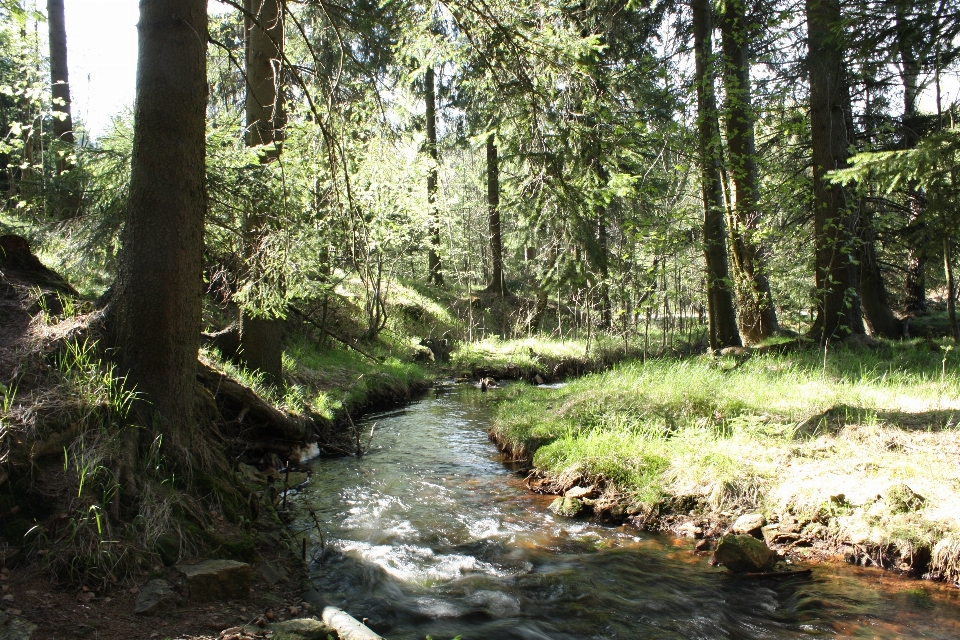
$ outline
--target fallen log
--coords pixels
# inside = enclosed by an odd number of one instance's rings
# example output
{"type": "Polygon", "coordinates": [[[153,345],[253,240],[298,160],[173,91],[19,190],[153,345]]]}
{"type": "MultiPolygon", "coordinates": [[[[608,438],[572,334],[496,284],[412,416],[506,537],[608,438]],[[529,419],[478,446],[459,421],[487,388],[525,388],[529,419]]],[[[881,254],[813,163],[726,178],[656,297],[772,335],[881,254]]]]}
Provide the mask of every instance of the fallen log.
{"type": "Polygon", "coordinates": [[[322,611],[321,620],[328,626],[336,630],[340,640],[383,640],[383,638],[358,621],[349,614],[339,608],[331,606],[326,606],[322,611]]]}
{"type": "Polygon", "coordinates": [[[251,389],[239,383],[200,361],[198,365],[198,379],[214,396],[219,401],[226,401],[234,405],[240,420],[264,427],[270,431],[274,437],[278,436],[289,441],[304,441],[314,430],[314,423],[311,419],[284,413],[263,399],[251,389]]]}
{"type": "Polygon", "coordinates": [[[307,589],[301,593],[301,598],[321,613],[321,619],[324,624],[336,630],[340,640],[383,640],[383,638],[371,630],[365,625],[340,608],[327,604],[319,593],[308,583],[304,585],[307,589]]]}

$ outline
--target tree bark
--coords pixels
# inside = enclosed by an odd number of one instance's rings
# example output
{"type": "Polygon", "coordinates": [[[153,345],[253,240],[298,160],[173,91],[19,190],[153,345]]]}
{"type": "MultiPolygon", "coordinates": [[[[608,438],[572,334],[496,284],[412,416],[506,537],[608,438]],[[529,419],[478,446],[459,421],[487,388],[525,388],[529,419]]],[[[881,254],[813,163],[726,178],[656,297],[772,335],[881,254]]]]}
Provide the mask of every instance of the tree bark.
{"type": "MultiPolygon", "coordinates": [[[[245,143],[251,147],[267,145],[260,153],[261,163],[268,163],[279,158],[281,152],[283,113],[280,87],[283,44],[283,0],[245,0],[246,20],[246,128],[245,143]]],[[[240,359],[248,367],[264,374],[267,383],[277,387],[282,386],[282,323],[275,317],[255,317],[242,309],[239,317],[240,359]]],[[[267,218],[263,211],[254,211],[245,223],[245,239],[248,265],[256,264],[255,247],[259,244],[256,238],[269,232],[267,218]]]]}
{"type": "Polygon", "coordinates": [[[713,76],[712,31],[711,7],[708,0],[691,0],[694,34],[695,68],[697,90],[699,147],[702,195],[704,204],[704,243],[707,295],[710,325],[710,345],[712,350],[742,344],[737,328],[736,313],[729,277],[721,179],[719,169],[719,148],[720,142],[717,107],[713,76]]]}
{"type": "Polygon", "coordinates": [[[442,267],[439,252],[440,245],[439,218],[436,202],[436,197],[438,185],[438,165],[439,161],[437,141],[436,122],[436,103],[435,72],[432,66],[426,69],[425,80],[426,126],[426,138],[427,152],[433,162],[427,177],[427,185],[429,212],[429,234],[428,265],[429,270],[428,283],[443,287],[442,267]]]}
{"type": "Polygon", "coordinates": [[[960,342],[960,328],[957,321],[955,303],[955,296],[956,290],[952,266],[952,249],[950,239],[945,235],[943,239],[944,266],[947,285],[947,303],[948,315],[950,322],[952,338],[956,342],[960,342]]]}
{"type": "Polygon", "coordinates": [[[725,120],[730,169],[735,188],[734,214],[731,224],[734,271],[737,277],[739,297],[738,316],[740,331],[747,342],[756,343],[774,334],[779,328],[769,284],[765,252],[757,234],[762,215],[759,206],[759,176],[756,160],[753,113],[751,99],[750,62],[748,46],[749,32],[747,22],[745,0],[726,0],[721,20],[722,45],[724,56],[724,85],[726,96],[725,120]]]}
{"type": "Polygon", "coordinates": [[[889,299],[876,253],[875,231],[872,213],[866,206],[861,206],[859,266],[861,299],[864,318],[871,334],[892,339],[903,338],[903,325],[890,308],[889,299]]]}
{"type": "MultiPolygon", "coordinates": [[[[912,314],[923,314],[927,313],[925,272],[930,250],[931,238],[922,220],[925,203],[922,193],[914,182],[907,184],[909,218],[904,239],[908,247],[907,272],[903,309],[912,314]]],[[[900,72],[904,93],[904,106],[901,127],[903,149],[913,149],[919,141],[917,103],[920,93],[920,78],[922,69],[916,50],[916,33],[911,29],[905,14],[906,6],[898,2],[896,9],[896,35],[900,61],[900,72]]]]}
{"type": "Polygon", "coordinates": [[[806,11],[809,53],[808,58],[814,201],[814,229],[816,248],[817,317],[812,330],[822,342],[864,333],[856,261],[857,243],[855,203],[849,201],[843,188],[826,180],[825,173],[848,166],[849,132],[852,128],[851,103],[841,43],[842,21],[839,0],[806,0],[806,11]]]}
{"type": "Polygon", "coordinates": [[[205,207],[205,122],[207,95],[206,57],[207,0],[141,0],[134,133],[127,217],[121,236],[122,249],[111,317],[119,372],[126,376],[126,385],[140,394],[136,409],[141,422],[163,436],[162,446],[187,455],[195,434],[193,413],[201,322],[202,272],[201,260],[205,207]]]}
{"type": "MultiPolygon", "coordinates": [[[[63,0],[47,0],[47,6],[51,79],[54,117],[53,122],[53,132],[56,139],[69,143],[74,142],[68,72],[64,6],[63,0]]],[[[65,169],[61,160],[58,164],[58,173],[65,169]]]]}
{"type": "Polygon", "coordinates": [[[499,204],[499,164],[498,151],[493,132],[487,135],[486,148],[488,219],[492,265],[491,279],[488,288],[497,293],[503,298],[506,292],[504,278],[501,224],[499,204]]]}
{"type": "Polygon", "coordinates": [[[273,148],[263,150],[261,161],[268,162],[279,157],[284,119],[280,89],[282,56],[284,39],[283,0],[245,0],[245,10],[247,14],[245,21],[246,39],[245,48],[247,84],[245,105],[246,115],[246,126],[245,143],[250,147],[274,144],[273,148]]]}

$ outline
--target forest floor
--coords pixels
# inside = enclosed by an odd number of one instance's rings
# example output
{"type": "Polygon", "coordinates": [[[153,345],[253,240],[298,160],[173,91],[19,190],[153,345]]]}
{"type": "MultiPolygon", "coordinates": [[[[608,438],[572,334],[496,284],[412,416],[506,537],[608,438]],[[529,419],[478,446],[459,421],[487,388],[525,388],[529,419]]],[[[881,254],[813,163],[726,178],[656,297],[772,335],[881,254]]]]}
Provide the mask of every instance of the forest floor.
{"type": "Polygon", "coordinates": [[[537,491],[583,497],[556,504],[571,513],[582,511],[615,521],[627,520],[644,528],[709,539],[729,531],[741,515],[752,515],[751,530],[761,528],[768,543],[796,559],[843,558],[848,562],[877,565],[915,575],[957,582],[960,578],[960,357],[944,345],[926,339],[894,344],[883,342],[878,349],[807,350],[778,355],[773,353],[632,362],[551,390],[518,385],[505,393],[490,435],[501,447],[534,467],[528,484],[537,491]]]}

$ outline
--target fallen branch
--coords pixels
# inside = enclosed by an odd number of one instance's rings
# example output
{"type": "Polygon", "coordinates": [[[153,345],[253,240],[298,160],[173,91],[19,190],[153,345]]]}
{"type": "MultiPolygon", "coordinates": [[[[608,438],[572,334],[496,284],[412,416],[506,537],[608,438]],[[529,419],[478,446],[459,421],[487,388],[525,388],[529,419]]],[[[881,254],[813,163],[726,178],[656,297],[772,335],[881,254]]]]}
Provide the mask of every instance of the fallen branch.
{"type": "Polygon", "coordinates": [[[356,345],[334,333],[328,328],[319,323],[310,316],[297,308],[290,305],[288,309],[327,335],[364,356],[374,362],[380,363],[377,358],[361,349],[356,345]]]}
{"type": "Polygon", "coordinates": [[[313,430],[314,424],[312,420],[283,412],[264,400],[251,389],[239,383],[200,361],[198,365],[198,380],[218,399],[225,399],[238,406],[240,415],[266,427],[284,439],[292,441],[303,441],[313,430]]]}

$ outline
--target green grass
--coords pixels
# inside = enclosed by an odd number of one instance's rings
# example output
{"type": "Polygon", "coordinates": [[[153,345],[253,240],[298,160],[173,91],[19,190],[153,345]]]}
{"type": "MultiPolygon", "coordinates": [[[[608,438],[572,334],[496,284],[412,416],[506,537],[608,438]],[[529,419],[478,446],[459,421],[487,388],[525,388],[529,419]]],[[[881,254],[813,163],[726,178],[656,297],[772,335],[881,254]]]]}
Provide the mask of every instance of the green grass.
{"type": "Polygon", "coordinates": [[[732,358],[695,357],[690,359],[635,362],[579,379],[557,390],[518,386],[505,393],[492,430],[495,438],[549,473],[593,475],[633,501],[651,505],[665,499],[689,496],[717,511],[759,508],[771,514],[790,512],[833,521],[869,540],[926,545],[960,527],[960,473],[950,456],[960,442],[960,355],[925,341],[886,345],[875,351],[831,351],[824,369],[823,351],[757,355],[742,363],[732,358]],[[893,513],[877,498],[896,482],[903,482],[928,499],[921,509],[910,513],[893,513]],[[845,495],[844,509],[831,509],[831,496],[845,495]]]}
{"type": "MultiPolygon", "coordinates": [[[[625,357],[623,341],[606,336],[595,338],[589,344],[584,340],[560,340],[548,337],[534,337],[506,340],[492,337],[479,341],[462,343],[451,355],[451,366],[457,374],[471,376],[479,372],[506,377],[529,377],[535,372],[540,372],[550,377],[559,365],[564,369],[557,377],[563,377],[581,372],[600,370],[625,357]]],[[[630,344],[626,353],[639,354],[636,344],[630,344]]]]}
{"type": "MultiPolygon", "coordinates": [[[[345,408],[351,412],[368,404],[384,402],[392,398],[400,399],[409,397],[412,389],[426,384],[429,379],[428,372],[420,365],[389,356],[380,361],[374,361],[354,351],[336,347],[321,350],[305,336],[298,336],[286,344],[284,356],[285,371],[290,381],[284,405],[296,405],[291,399],[295,395],[298,402],[329,419],[345,408]]],[[[290,410],[298,410],[298,406],[286,406],[290,410]]]]}

